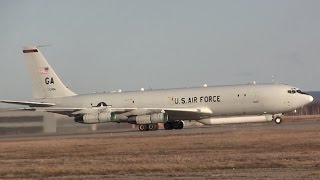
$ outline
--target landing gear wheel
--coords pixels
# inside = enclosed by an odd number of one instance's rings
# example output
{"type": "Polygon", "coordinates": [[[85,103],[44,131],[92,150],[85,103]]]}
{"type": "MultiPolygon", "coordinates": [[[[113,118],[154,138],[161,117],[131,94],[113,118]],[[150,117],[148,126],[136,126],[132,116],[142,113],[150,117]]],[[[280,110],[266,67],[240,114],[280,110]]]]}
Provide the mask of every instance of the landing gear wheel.
{"type": "Polygon", "coordinates": [[[280,117],[276,117],[274,120],[275,123],[277,124],[281,124],[282,120],[280,117]]]}
{"type": "Polygon", "coordinates": [[[159,125],[156,123],[155,125],[154,123],[155,129],[153,130],[158,130],[159,129],[159,125]]]}
{"type": "Polygon", "coordinates": [[[180,120],[178,124],[179,124],[178,130],[179,129],[183,129],[184,125],[185,124],[181,121],[180,120]]]}
{"type": "Polygon", "coordinates": [[[157,124],[148,124],[147,126],[150,131],[158,130],[157,129],[157,124]]]}
{"type": "Polygon", "coordinates": [[[142,131],[147,131],[148,130],[148,126],[145,124],[140,124],[139,126],[139,130],[142,131]]]}
{"type": "Polygon", "coordinates": [[[172,130],[173,128],[173,123],[171,122],[168,122],[164,123],[164,129],[167,130],[172,130]]]}
{"type": "Polygon", "coordinates": [[[176,121],[175,121],[171,124],[173,124],[173,129],[183,129],[184,125],[182,121],[178,120],[176,121]]]}
{"type": "Polygon", "coordinates": [[[180,121],[177,121],[173,122],[173,128],[176,129],[181,129],[179,128],[180,126],[180,121]]]}

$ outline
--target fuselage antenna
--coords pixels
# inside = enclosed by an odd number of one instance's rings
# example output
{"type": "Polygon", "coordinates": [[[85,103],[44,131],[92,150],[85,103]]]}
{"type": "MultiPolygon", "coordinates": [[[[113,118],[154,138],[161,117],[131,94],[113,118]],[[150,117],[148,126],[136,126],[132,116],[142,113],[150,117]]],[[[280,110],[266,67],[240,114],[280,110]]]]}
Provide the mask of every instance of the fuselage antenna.
{"type": "Polygon", "coordinates": [[[274,76],[272,74],[272,83],[274,83],[274,76]]]}

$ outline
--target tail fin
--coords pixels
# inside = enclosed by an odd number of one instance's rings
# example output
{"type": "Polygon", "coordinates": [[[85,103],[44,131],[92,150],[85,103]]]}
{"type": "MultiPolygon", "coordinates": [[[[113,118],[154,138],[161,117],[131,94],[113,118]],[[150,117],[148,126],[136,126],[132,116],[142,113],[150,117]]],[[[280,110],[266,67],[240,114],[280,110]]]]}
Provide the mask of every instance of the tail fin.
{"type": "Polygon", "coordinates": [[[22,50],[24,54],[26,59],[28,69],[31,76],[32,82],[32,90],[33,98],[36,99],[55,98],[68,96],[72,96],[76,95],[76,94],[66,87],[56,74],[47,61],[40,52],[37,48],[26,48],[22,50]]]}

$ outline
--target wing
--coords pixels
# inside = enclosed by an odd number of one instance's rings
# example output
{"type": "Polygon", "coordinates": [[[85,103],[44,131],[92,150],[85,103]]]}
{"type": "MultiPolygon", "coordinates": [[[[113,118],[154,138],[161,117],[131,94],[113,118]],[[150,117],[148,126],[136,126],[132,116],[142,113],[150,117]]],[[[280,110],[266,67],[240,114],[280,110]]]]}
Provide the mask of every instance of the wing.
{"type": "Polygon", "coordinates": [[[108,106],[100,107],[78,108],[74,108],[56,107],[54,103],[38,102],[25,101],[21,101],[1,100],[0,102],[19,105],[27,105],[31,108],[26,108],[23,110],[30,110],[48,112],[66,115],[70,117],[74,117],[83,114],[97,113],[103,111],[113,112],[116,114],[121,115],[126,117],[156,113],[167,113],[171,120],[196,120],[212,116],[212,111],[208,108],[204,107],[192,108],[186,108],[182,107],[176,108],[113,108],[108,106]]]}
{"type": "Polygon", "coordinates": [[[79,116],[77,115],[85,114],[96,113],[104,111],[112,112],[119,115],[127,117],[133,116],[150,114],[155,113],[167,113],[170,119],[173,120],[194,120],[201,119],[206,117],[210,117],[212,115],[212,111],[210,109],[206,108],[123,108],[101,107],[79,108],[66,108],[46,107],[39,107],[41,108],[36,108],[36,111],[43,111],[60,114],[65,115],[72,117],[79,116]]]}
{"type": "Polygon", "coordinates": [[[55,113],[69,116],[70,117],[74,117],[79,115],[84,114],[96,113],[104,111],[113,112],[116,114],[120,114],[131,111],[136,110],[136,108],[122,108],[124,109],[118,108],[100,107],[81,108],[68,108],[60,107],[62,108],[56,107],[42,107],[38,108],[35,108],[37,112],[38,111],[48,112],[55,113]]]}

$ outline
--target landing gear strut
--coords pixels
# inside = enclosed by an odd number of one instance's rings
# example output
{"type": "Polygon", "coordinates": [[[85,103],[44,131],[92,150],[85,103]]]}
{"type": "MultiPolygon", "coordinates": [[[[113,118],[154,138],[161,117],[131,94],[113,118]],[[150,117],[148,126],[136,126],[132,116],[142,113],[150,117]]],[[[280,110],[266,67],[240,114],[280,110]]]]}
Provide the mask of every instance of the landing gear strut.
{"type": "Polygon", "coordinates": [[[164,127],[166,130],[179,129],[183,129],[184,125],[182,121],[178,120],[176,121],[172,121],[164,123],[164,127]]]}

